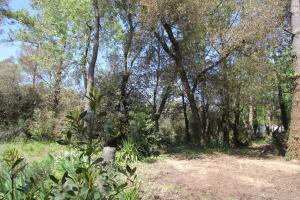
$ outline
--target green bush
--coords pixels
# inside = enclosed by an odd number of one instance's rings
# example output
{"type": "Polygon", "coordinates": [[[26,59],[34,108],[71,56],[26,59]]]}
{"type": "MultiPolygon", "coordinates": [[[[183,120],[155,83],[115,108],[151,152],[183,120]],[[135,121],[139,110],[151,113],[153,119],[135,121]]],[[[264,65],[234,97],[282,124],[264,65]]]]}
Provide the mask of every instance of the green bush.
{"type": "Polygon", "coordinates": [[[139,146],[130,139],[126,140],[125,139],[122,143],[122,147],[120,151],[118,151],[116,155],[116,159],[117,163],[123,164],[123,163],[127,164],[128,163],[132,163],[136,162],[142,157],[139,148],[139,146]]]}
{"type": "Polygon", "coordinates": [[[62,145],[69,145],[77,149],[76,153],[62,156],[50,157],[49,161],[31,166],[36,172],[25,170],[26,165],[23,157],[15,150],[5,151],[3,159],[5,162],[5,167],[1,167],[1,171],[0,183],[0,194],[3,198],[12,200],[19,199],[78,199],[97,200],[120,199],[138,199],[138,191],[136,181],[136,168],[132,168],[128,165],[124,166],[116,165],[113,163],[103,163],[103,159],[100,157],[98,149],[100,148],[99,139],[94,137],[93,131],[96,126],[94,118],[97,114],[96,110],[96,106],[100,101],[102,96],[95,91],[90,94],[90,103],[92,110],[91,115],[87,116],[87,112],[72,112],[67,116],[68,122],[68,126],[64,132],[66,136],[57,142],[62,145]],[[91,123],[89,130],[84,123],[87,119],[91,123]],[[46,164],[53,167],[41,169],[46,164]]]}
{"type": "Polygon", "coordinates": [[[53,199],[82,199],[84,198],[93,200],[96,199],[102,200],[107,199],[138,199],[139,194],[136,183],[136,176],[135,174],[136,168],[131,168],[127,165],[126,167],[122,167],[112,164],[104,166],[100,164],[100,159],[95,159],[91,165],[87,163],[87,159],[83,158],[79,158],[76,154],[67,156],[55,157],[51,157],[41,162],[36,162],[31,164],[27,164],[24,159],[17,150],[11,149],[4,152],[1,164],[0,177],[0,199],[7,199],[11,200],[18,199],[53,199]]]}
{"type": "Polygon", "coordinates": [[[29,128],[29,131],[31,135],[34,139],[40,139],[38,140],[46,139],[50,140],[55,138],[56,137],[54,133],[55,126],[56,124],[55,115],[53,111],[49,111],[46,109],[43,110],[39,109],[35,109],[34,112],[33,117],[33,121],[29,128]]]}
{"type": "Polygon", "coordinates": [[[160,142],[160,138],[156,131],[155,130],[155,125],[150,115],[147,114],[142,112],[131,112],[130,114],[129,131],[128,139],[134,143],[135,143],[138,148],[138,149],[143,156],[148,156],[156,150],[157,150],[158,144],[160,142]]]}

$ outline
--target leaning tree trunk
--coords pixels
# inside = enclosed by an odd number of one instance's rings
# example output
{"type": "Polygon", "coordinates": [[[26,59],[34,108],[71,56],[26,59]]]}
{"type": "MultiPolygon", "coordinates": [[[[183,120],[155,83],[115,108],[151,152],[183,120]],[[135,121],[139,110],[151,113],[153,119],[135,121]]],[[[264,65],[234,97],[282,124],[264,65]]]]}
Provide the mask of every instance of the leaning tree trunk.
{"type": "Polygon", "coordinates": [[[162,94],[161,101],[157,110],[156,106],[157,108],[157,102],[155,102],[155,108],[153,108],[153,119],[155,123],[156,130],[158,133],[159,129],[159,121],[161,117],[162,113],[165,108],[167,101],[170,96],[171,90],[171,85],[170,87],[169,85],[165,87],[162,94]]]}
{"type": "Polygon", "coordinates": [[[292,17],[291,22],[293,34],[294,34],[293,43],[295,54],[296,52],[294,63],[294,69],[297,76],[297,77],[296,81],[297,85],[294,92],[293,99],[292,109],[291,120],[289,136],[288,147],[288,152],[290,157],[300,159],[300,81],[299,77],[300,73],[300,1],[298,0],[292,0],[291,3],[291,9],[292,17]]]}
{"type": "Polygon", "coordinates": [[[171,49],[163,38],[162,40],[162,38],[156,33],[155,34],[162,46],[166,53],[168,53],[170,57],[174,60],[175,64],[175,68],[177,72],[178,73],[183,86],[184,91],[190,104],[191,111],[192,115],[192,128],[196,143],[201,142],[201,138],[204,144],[207,144],[207,141],[201,131],[201,120],[198,109],[197,104],[193,90],[190,85],[186,70],[185,70],[183,61],[183,57],[179,43],[176,39],[173,32],[172,27],[167,23],[163,22],[163,26],[165,30],[172,45],[171,49]]]}
{"type": "Polygon", "coordinates": [[[201,120],[198,109],[196,100],[191,88],[189,82],[186,72],[183,66],[182,59],[180,55],[180,54],[176,56],[175,62],[177,70],[179,73],[180,78],[184,88],[185,93],[190,104],[191,111],[193,120],[192,123],[194,135],[196,142],[199,142],[201,138],[202,140],[206,145],[206,139],[201,131],[202,127],[201,126],[201,120]]]}
{"type": "Polygon", "coordinates": [[[93,87],[94,87],[94,75],[98,53],[99,46],[100,26],[100,13],[98,4],[98,0],[93,0],[93,4],[95,21],[94,30],[93,47],[92,56],[89,67],[87,71],[87,83],[86,94],[85,111],[87,111],[87,118],[85,126],[87,127],[89,136],[92,138],[91,123],[90,119],[91,121],[92,112],[89,98],[93,87]]]}

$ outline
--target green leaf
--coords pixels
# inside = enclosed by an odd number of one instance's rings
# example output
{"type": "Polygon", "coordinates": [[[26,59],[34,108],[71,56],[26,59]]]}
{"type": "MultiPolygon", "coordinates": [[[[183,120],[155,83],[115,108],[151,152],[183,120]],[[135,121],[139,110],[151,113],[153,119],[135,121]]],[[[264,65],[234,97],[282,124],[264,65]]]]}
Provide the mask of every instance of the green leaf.
{"type": "Polygon", "coordinates": [[[12,167],[12,169],[13,169],[24,160],[24,158],[20,158],[16,160],[12,167]]]}
{"type": "Polygon", "coordinates": [[[18,168],[17,167],[17,171],[16,169],[12,175],[14,177],[15,177],[19,174],[18,173],[23,171],[26,166],[27,165],[24,165],[22,166],[18,168]]]}
{"type": "Polygon", "coordinates": [[[58,140],[57,143],[61,145],[68,145],[70,143],[68,141],[61,139],[62,140],[58,140]]]}
{"type": "Polygon", "coordinates": [[[66,182],[68,177],[69,178],[70,178],[67,171],[66,171],[63,176],[61,180],[62,185],[64,185],[66,182]]]}
{"type": "Polygon", "coordinates": [[[54,176],[53,175],[49,175],[49,177],[54,183],[59,184],[59,180],[54,176]]]}
{"type": "Polygon", "coordinates": [[[129,183],[125,183],[121,184],[118,188],[119,189],[124,189],[128,184],[129,183]]]}
{"type": "Polygon", "coordinates": [[[129,165],[126,165],[126,168],[127,172],[131,173],[132,170],[129,165]]]}
{"type": "Polygon", "coordinates": [[[99,158],[93,162],[92,165],[95,165],[102,162],[103,160],[103,158],[99,158]]]}
{"type": "Polygon", "coordinates": [[[71,131],[67,131],[66,136],[67,134],[67,139],[70,140],[72,136],[72,132],[71,131]]]}
{"type": "Polygon", "coordinates": [[[80,168],[78,168],[75,170],[76,174],[80,174],[86,171],[86,169],[84,168],[78,167],[80,168]]]}
{"type": "Polygon", "coordinates": [[[73,121],[75,119],[70,115],[68,115],[65,117],[73,121]]]}
{"type": "Polygon", "coordinates": [[[33,177],[30,177],[31,184],[32,183],[36,182],[35,181],[33,177]]]}
{"type": "Polygon", "coordinates": [[[80,120],[81,119],[82,119],[86,116],[87,112],[88,111],[85,111],[83,112],[79,115],[80,120]]]}
{"type": "Polygon", "coordinates": [[[132,177],[135,173],[137,168],[136,167],[132,169],[130,173],[130,174],[132,177]]]}
{"type": "Polygon", "coordinates": [[[71,196],[76,196],[76,193],[72,190],[68,190],[67,193],[71,196]]]}

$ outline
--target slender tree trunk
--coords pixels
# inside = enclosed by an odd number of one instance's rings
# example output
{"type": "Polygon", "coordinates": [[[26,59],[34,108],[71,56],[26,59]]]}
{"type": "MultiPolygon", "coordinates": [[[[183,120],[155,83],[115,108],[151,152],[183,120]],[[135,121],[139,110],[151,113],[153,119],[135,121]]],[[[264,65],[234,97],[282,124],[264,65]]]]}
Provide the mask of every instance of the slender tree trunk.
{"type": "Polygon", "coordinates": [[[236,101],[236,103],[234,112],[235,118],[233,126],[233,140],[235,147],[238,147],[242,145],[242,144],[240,140],[239,135],[240,129],[239,131],[240,119],[241,110],[240,107],[240,89],[237,94],[236,101]]]}
{"type": "Polygon", "coordinates": [[[193,124],[193,128],[194,136],[196,140],[196,142],[200,142],[200,139],[203,139],[203,142],[206,143],[205,140],[204,136],[201,133],[201,120],[198,109],[196,101],[194,95],[194,93],[192,93],[188,78],[183,66],[181,57],[179,55],[176,59],[176,63],[177,69],[179,72],[180,77],[184,87],[184,90],[188,100],[189,100],[191,110],[193,119],[192,124],[193,124]]]}
{"type": "Polygon", "coordinates": [[[230,145],[229,131],[230,123],[230,100],[229,89],[228,76],[227,67],[225,63],[224,68],[224,83],[223,100],[223,115],[224,119],[223,120],[223,144],[225,147],[229,147],[230,145]]]}
{"type": "Polygon", "coordinates": [[[157,132],[158,130],[159,132],[159,120],[165,107],[165,106],[170,95],[171,90],[171,86],[166,86],[164,89],[161,99],[160,106],[159,104],[158,110],[157,108],[154,114],[153,112],[153,116],[155,123],[157,132]]]}
{"type": "MultiPolygon", "coordinates": [[[[206,139],[207,138],[209,138],[208,132],[209,118],[208,120],[209,112],[209,103],[207,101],[206,84],[206,82],[204,78],[202,82],[203,84],[201,97],[201,101],[202,103],[201,108],[202,108],[200,112],[201,112],[201,116],[202,124],[201,122],[202,129],[202,133],[206,139]]],[[[209,139],[208,140],[209,143],[209,139]]]]}
{"type": "Polygon", "coordinates": [[[174,61],[176,70],[179,75],[180,78],[183,85],[183,88],[188,100],[189,101],[192,114],[192,127],[196,143],[203,141],[206,145],[206,139],[201,133],[201,119],[199,114],[196,100],[193,92],[191,86],[190,86],[188,77],[183,64],[183,59],[179,43],[178,42],[175,37],[171,27],[168,23],[163,22],[163,26],[165,30],[172,45],[172,48],[168,47],[168,45],[156,32],[155,34],[164,49],[174,61]]]}
{"type": "Polygon", "coordinates": [[[133,41],[134,34],[135,28],[133,24],[132,14],[131,13],[128,9],[128,3],[126,0],[122,0],[123,6],[126,13],[126,19],[129,26],[129,29],[126,35],[127,37],[124,46],[123,57],[124,55],[124,64],[123,68],[124,70],[122,75],[121,88],[120,86],[121,93],[121,97],[119,105],[119,109],[121,114],[120,123],[120,129],[121,135],[126,135],[128,123],[129,121],[129,109],[128,100],[129,96],[127,91],[127,87],[130,76],[128,68],[128,61],[129,53],[130,53],[133,41]]]}
{"type": "Polygon", "coordinates": [[[254,97],[250,96],[249,105],[249,114],[248,121],[250,126],[253,127],[253,112],[254,114],[253,109],[253,98],[254,97]]]}
{"type": "Polygon", "coordinates": [[[253,121],[254,117],[253,100],[253,98],[251,95],[249,98],[249,110],[248,121],[248,125],[247,130],[248,128],[248,137],[247,135],[248,139],[247,137],[248,142],[250,142],[252,138],[254,132],[254,128],[253,124],[254,125],[253,121]]]}
{"type": "Polygon", "coordinates": [[[227,116],[228,117],[227,113],[226,112],[228,111],[223,111],[222,119],[221,121],[222,125],[223,137],[223,147],[229,147],[230,143],[229,138],[229,133],[228,120],[227,116]]]}
{"type": "Polygon", "coordinates": [[[259,127],[257,113],[257,109],[258,108],[254,107],[253,118],[254,116],[253,127],[254,134],[256,137],[259,136],[259,127]]]}
{"type": "Polygon", "coordinates": [[[158,67],[156,71],[156,81],[153,93],[153,101],[152,114],[152,118],[155,123],[156,130],[158,133],[159,129],[159,117],[156,116],[157,110],[157,98],[159,82],[160,76],[159,72],[160,68],[160,52],[158,52],[158,67]]]}
{"type": "Polygon", "coordinates": [[[293,42],[294,50],[296,54],[295,56],[294,65],[295,72],[297,76],[297,80],[296,81],[297,85],[294,92],[292,108],[291,121],[289,134],[288,149],[289,156],[295,158],[300,159],[300,77],[299,79],[300,71],[300,1],[298,0],[293,0],[291,1],[291,5],[292,21],[291,19],[292,26],[292,30],[294,35],[293,42]]]}
{"type": "Polygon", "coordinates": [[[54,88],[53,105],[53,109],[56,114],[58,111],[58,107],[60,103],[61,86],[62,80],[63,66],[63,62],[62,60],[58,66],[57,66],[55,74],[55,81],[54,88]]]}
{"type": "Polygon", "coordinates": [[[223,143],[224,147],[229,147],[230,145],[229,130],[229,113],[228,109],[225,108],[223,116],[223,143]]]}
{"type": "Polygon", "coordinates": [[[288,112],[286,104],[284,100],[283,94],[283,90],[280,84],[278,86],[278,98],[280,107],[281,115],[281,121],[284,128],[284,131],[288,131],[289,125],[289,121],[288,112]]]}
{"type": "MultiPolygon", "coordinates": [[[[230,145],[230,139],[229,135],[230,125],[230,103],[229,84],[228,75],[229,77],[228,66],[226,62],[225,62],[223,66],[223,80],[224,84],[223,93],[223,146],[225,147],[229,147],[230,145]]],[[[220,35],[221,47],[222,51],[224,50],[225,42],[224,37],[222,34],[220,35]]]]}
{"type": "Polygon", "coordinates": [[[155,127],[157,132],[159,131],[159,120],[161,117],[162,113],[165,108],[165,106],[170,95],[172,88],[170,85],[165,86],[163,89],[163,91],[161,97],[161,101],[158,107],[158,103],[157,98],[158,93],[158,89],[160,78],[160,59],[161,59],[160,55],[160,51],[158,51],[158,66],[156,72],[156,80],[155,87],[153,93],[153,103],[152,114],[152,118],[155,123],[155,127]]]}
{"type": "Polygon", "coordinates": [[[86,93],[87,90],[87,69],[88,59],[88,55],[90,47],[90,44],[92,27],[87,27],[89,28],[86,34],[85,49],[82,59],[81,64],[82,77],[84,82],[84,87],[86,93]]]}
{"type": "Polygon", "coordinates": [[[86,96],[87,96],[85,104],[85,110],[86,110],[88,114],[87,113],[86,127],[88,128],[89,136],[92,137],[91,124],[92,111],[89,99],[91,93],[94,86],[94,74],[97,60],[98,56],[99,45],[100,29],[100,13],[99,9],[98,0],[93,0],[94,16],[95,19],[94,30],[93,47],[92,56],[87,73],[87,79],[86,96]]]}
{"type": "Polygon", "coordinates": [[[271,112],[269,109],[267,112],[267,120],[266,129],[267,135],[270,135],[271,129],[270,131],[272,123],[271,120],[272,119],[271,112]]]}
{"type": "Polygon", "coordinates": [[[189,122],[187,112],[187,106],[185,100],[184,92],[182,92],[182,102],[183,110],[185,125],[185,138],[186,142],[190,142],[191,141],[191,137],[189,129],[189,122]]]}

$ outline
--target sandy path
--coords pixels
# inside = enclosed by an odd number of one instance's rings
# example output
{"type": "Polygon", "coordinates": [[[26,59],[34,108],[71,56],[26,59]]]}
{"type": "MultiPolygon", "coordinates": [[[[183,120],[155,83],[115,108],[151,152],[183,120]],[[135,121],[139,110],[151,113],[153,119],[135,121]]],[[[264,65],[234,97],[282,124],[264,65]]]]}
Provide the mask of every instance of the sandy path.
{"type": "Polygon", "coordinates": [[[300,200],[300,163],[295,161],[288,161],[278,158],[268,159],[242,158],[242,157],[221,154],[192,160],[178,160],[176,158],[157,162],[150,164],[144,164],[139,167],[139,174],[146,180],[144,188],[146,195],[145,199],[165,199],[173,200],[177,199],[199,200],[205,199],[210,200],[214,199],[219,200],[233,200],[238,199],[253,200],[266,199],[271,200],[275,199],[284,200],[300,200]],[[150,195],[151,193],[156,195],[150,195]]]}

